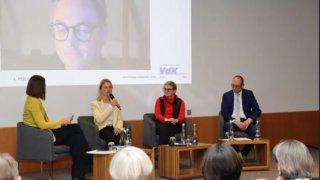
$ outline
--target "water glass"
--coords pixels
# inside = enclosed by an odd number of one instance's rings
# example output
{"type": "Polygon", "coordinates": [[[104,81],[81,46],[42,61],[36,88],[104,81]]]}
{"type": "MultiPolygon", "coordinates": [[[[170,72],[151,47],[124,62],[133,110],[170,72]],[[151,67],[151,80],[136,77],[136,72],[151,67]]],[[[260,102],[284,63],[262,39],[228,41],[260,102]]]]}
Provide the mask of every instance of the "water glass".
{"type": "Polygon", "coordinates": [[[191,135],[187,135],[186,143],[189,144],[193,143],[192,142],[192,140],[191,135]]]}
{"type": "Polygon", "coordinates": [[[225,135],[225,139],[229,139],[229,132],[226,132],[225,135]]]}
{"type": "Polygon", "coordinates": [[[114,146],[115,146],[114,142],[109,142],[108,145],[108,149],[109,151],[113,151],[114,150],[114,146]]]}
{"type": "Polygon", "coordinates": [[[176,143],[176,138],[174,137],[170,137],[170,141],[169,146],[174,146],[175,141],[176,143]]]}

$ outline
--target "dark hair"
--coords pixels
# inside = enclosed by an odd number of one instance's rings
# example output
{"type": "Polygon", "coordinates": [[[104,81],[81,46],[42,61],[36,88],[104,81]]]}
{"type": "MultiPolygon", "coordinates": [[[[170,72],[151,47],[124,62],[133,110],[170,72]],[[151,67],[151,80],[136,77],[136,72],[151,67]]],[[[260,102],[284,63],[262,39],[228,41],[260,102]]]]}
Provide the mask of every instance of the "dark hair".
{"type": "Polygon", "coordinates": [[[45,78],[39,75],[33,75],[29,80],[26,91],[26,94],[33,97],[38,98],[45,100],[46,89],[45,78]]]}
{"type": "Polygon", "coordinates": [[[241,85],[245,84],[244,83],[244,80],[242,76],[238,75],[236,75],[233,79],[237,77],[241,79],[241,85]]]}
{"type": "Polygon", "coordinates": [[[217,143],[208,149],[202,161],[201,165],[202,169],[202,173],[205,180],[239,180],[240,178],[241,173],[243,164],[242,160],[233,148],[232,146],[226,143],[217,143]]]}

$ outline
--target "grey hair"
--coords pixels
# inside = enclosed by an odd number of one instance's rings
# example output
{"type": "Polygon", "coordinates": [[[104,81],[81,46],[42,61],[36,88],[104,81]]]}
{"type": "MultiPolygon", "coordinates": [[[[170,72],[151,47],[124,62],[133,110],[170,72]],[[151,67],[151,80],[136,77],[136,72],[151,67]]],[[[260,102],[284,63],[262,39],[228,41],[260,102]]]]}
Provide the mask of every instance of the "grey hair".
{"type": "Polygon", "coordinates": [[[0,180],[15,180],[19,177],[18,168],[17,162],[14,160],[12,156],[7,153],[0,153],[0,180]]]}
{"type": "MultiPolygon", "coordinates": [[[[98,16],[100,18],[99,23],[104,24],[106,23],[106,19],[107,13],[106,4],[105,0],[91,0],[94,4],[97,10],[98,16]]],[[[55,11],[60,0],[51,0],[51,7],[49,13],[50,22],[53,22],[54,16],[55,11]]]]}
{"type": "Polygon", "coordinates": [[[113,179],[118,180],[149,180],[153,169],[153,167],[152,163],[150,159],[145,152],[138,148],[130,146],[131,147],[126,147],[115,154],[111,161],[109,170],[111,175],[113,179]]]}
{"type": "Polygon", "coordinates": [[[280,167],[280,176],[284,178],[289,178],[293,177],[302,178],[308,178],[312,177],[313,170],[314,168],[313,159],[308,149],[304,144],[299,141],[295,140],[285,140],[277,144],[273,150],[273,154],[274,154],[279,167],[280,167]]]}

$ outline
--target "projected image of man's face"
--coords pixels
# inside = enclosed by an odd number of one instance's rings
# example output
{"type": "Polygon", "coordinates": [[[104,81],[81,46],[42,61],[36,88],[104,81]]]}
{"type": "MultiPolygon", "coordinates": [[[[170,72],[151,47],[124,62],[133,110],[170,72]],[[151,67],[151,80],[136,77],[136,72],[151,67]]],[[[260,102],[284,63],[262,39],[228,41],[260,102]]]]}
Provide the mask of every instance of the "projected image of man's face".
{"type": "Polygon", "coordinates": [[[60,0],[54,12],[53,22],[51,26],[51,32],[55,39],[55,45],[58,56],[64,64],[67,70],[99,69],[101,54],[101,47],[105,44],[106,30],[106,24],[99,22],[100,18],[96,7],[91,0],[60,0]]]}

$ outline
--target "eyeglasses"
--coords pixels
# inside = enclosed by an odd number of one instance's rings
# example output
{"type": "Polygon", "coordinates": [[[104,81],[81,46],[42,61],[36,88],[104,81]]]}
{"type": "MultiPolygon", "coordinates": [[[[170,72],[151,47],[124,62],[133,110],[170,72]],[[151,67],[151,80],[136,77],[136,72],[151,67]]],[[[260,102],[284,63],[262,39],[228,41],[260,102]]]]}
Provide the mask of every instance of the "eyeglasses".
{"type": "Polygon", "coordinates": [[[174,89],[167,88],[163,88],[163,91],[167,91],[170,92],[174,89]]]}
{"type": "Polygon", "coordinates": [[[85,25],[81,24],[74,26],[66,26],[65,24],[61,23],[53,23],[48,27],[54,39],[61,42],[66,40],[68,37],[70,29],[72,29],[75,36],[77,40],[82,41],[80,42],[85,42],[89,40],[91,36],[92,32],[95,28],[99,26],[99,25],[94,26],[92,27],[85,25]]]}
{"type": "Polygon", "coordinates": [[[242,87],[242,85],[237,85],[231,84],[232,90],[233,88],[237,88],[237,89],[242,87]]]}

